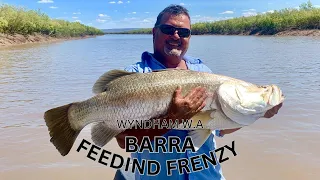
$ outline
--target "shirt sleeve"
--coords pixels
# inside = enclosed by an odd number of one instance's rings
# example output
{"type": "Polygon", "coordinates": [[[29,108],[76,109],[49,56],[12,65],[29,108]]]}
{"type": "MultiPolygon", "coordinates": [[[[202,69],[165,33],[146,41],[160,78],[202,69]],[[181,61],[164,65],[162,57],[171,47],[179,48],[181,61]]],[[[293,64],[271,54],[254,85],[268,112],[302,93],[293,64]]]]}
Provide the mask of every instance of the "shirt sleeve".
{"type": "Polygon", "coordinates": [[[204,64],[200,64],[203,66],[202,68],[204,72],[212,73],[212,70],[204,64]]]}
{"type": "Polygon", "coordinates": [[[197,70],[204,72],[212,73],[212,71],[208,66],[204,64],[202,60],[199,59],[200,62],[198,66],[199,69],[197,70]]]}
{"type": "Polygon", "coordinates": [[[223,135],[221,135],[221,131],[219,130],[215,130],[215,135],[218,137],[223,137],[223,135]]]}
{"type": "Polygon", "coordinates": [[[135,65],[131,65],[126,67],[125,66],[124,70],[130,72],[139,72],[138,67],[135,65]]]}

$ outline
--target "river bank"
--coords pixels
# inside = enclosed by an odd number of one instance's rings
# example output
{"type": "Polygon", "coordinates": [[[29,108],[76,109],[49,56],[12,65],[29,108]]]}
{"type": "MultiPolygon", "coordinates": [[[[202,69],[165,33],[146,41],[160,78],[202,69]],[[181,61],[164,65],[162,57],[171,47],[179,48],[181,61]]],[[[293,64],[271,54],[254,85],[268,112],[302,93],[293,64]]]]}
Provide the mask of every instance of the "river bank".
{"type": "MultiPolygon", "coordinates": [[[[80,39],[93,38],[97,36],[98,35],[89,36],[89,35],[78,37],[72,37],[56,38],[51,36],[39,34],[31,35],[26,35],[26,36],[19,34],[12,35],[4,34],[0,33],[0,48],[10,47],[15,46],[27,44],[44,43],[58,42],[62,41],[71,40],[76,40],[80,39]]],[[[303,36],[320,37],[320,29],[314,29],[312,30],[291,30],[279,32],[271,36],[303,36]]],[[[269,36],[271,35],[265,35],[257,33],[255,34],[239,34],[237,35],[244,36],[249,36],[253,35],[258,36],[269,36]]],[[[202,34],[205,35],[235,35],[233,34],[202,34]]]]}
{"type": "Polygon", "coordinates": [[[320,38],[320,29],[314,29],[312,30],[293,30],[283,31],[276,34],[274,35],[277,36],[319,36],[320,38]]]}
{"type": "Polygon", "coordinates": [[[81,39],[90,38],[96,37],[98,35],[94,35],[90,36],[88,35],[77,37],[64,37],[58,38],[50,36],[37,33],[33,35],[26,35],[16,34],[12,35],[0,33],[0,48],[15,46],[20,45],[28,44],[41,43],[60,42],[60,41],[73,40],[81,39]]]}
{"type": "Polygon", "coordinates": [[[287,30],[276,33],[272,35],[262,34],[260,32],[254,33],[249,33],[233,34],[221,34],[224,35],[238,35],[249,36],[253,35],[258,36],[310,36],[314,37],[315,36],[319,36],[320,38],[320,29],[311,29],[309,30],[287,30]]]}
{"type": "MultiPolygon", "coordinates": [[[[210,33],[200,34],[193,34],[193,36],[198,35],[196,36],[207,35],[233,35],[238,36],[236,35],[243,36],[249,36],[253,35],[258,36],[320,36],[320,29],[310,29],[308,30],[287,30],[276,33],[272,35],[262,34],[260,32],[254,33],[249,33],[231,34],[227,34],[229,33],[223,34],[214,34],[210,33]]],[[[152,34],[151,32],[149,33],[133,33],[124,32],[120,33],[104,33],[107,34],[143,34],[152,34]]]]}

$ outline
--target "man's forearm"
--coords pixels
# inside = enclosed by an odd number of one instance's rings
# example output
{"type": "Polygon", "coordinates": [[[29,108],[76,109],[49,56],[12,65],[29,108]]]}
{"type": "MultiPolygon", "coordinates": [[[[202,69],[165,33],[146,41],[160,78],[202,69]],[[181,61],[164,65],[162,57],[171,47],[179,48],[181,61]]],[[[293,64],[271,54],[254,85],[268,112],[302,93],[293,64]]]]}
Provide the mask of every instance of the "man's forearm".
{"type": "Polygon", "coordinates": [[[228,129],[220,130],[220,135],[223,136],[223,135],[232,133],[242,128],[236,128],[234,129],[228,129]]]}

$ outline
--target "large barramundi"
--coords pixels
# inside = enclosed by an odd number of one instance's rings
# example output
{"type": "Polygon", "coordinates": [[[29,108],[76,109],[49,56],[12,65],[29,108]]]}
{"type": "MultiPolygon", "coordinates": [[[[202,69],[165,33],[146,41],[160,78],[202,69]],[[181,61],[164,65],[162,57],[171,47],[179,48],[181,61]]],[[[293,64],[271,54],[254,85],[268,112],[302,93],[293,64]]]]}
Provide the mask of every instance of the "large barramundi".
{"type": "MultiPolygon", "coordinates": [[[[200,147],[205,141],[213,130],[236,128],[250,125],[263,116],[270,109],[284,101],[284,97],[279,87],[275,85],[269,85],[263,86],[250,83],[237,79],[225,76],[209,73],[186,70],[169,69],[148,73],[140,73],[128,72],[120,70],[112,70],[102,75],[93,86],[93,91],[96,95],[86,100],[72,103],[45,111],[44,117],[52,142],[57,149],[63,156],[68,154],[81,130],[90,123],[94,123],[91,130],[92,140],[97,144],[101,146],[105,145],[114,137],[125,130],[135,126],[132,122],[130,127],[119,127],[119,121],[150,120],[166,113],[172,99],[174,92],[179,85],[182,90],[182,95],[186,95],[190,90],[199,86],[205,87],[207,92],[214,96],[209,96],[206,100],[206,106],[196,115],[192,118],[196,123],[201,122],[201,126],[195,129],[191,126],[192,130],[189,134],[195,143],[195,147],[200,147]]],[[[188,129],[188,127],[182,127],[180,123],[175,129],[188,129]]]]}

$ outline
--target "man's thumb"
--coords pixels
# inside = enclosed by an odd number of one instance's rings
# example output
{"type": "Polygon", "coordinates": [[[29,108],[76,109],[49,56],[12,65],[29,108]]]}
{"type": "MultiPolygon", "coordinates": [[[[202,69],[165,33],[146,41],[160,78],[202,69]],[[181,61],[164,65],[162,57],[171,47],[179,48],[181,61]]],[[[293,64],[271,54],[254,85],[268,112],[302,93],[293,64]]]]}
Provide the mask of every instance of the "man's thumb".
{"type": "Polygon", "coordinates": [[[174,91],[173,98],[177,98],[181,97],[181,86],[178,86],[176,90],[174,91]]]}

